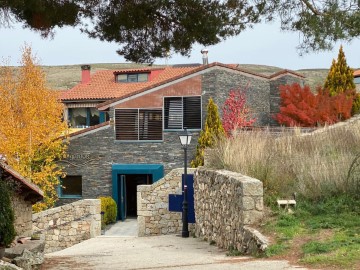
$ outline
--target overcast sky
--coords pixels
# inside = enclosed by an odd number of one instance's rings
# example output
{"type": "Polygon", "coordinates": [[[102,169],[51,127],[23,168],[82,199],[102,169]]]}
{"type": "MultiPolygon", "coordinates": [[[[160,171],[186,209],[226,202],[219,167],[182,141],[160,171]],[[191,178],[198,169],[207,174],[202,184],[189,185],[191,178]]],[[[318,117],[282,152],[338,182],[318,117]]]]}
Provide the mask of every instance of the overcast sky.
{"type": "MultiPolygon", "coordinates": [[[[258,64],[275,66],[294,70],[310,68],[329,68],[333,58],[337,57],[340,44],[336,44],[332,52],[313,53],[300,57],[295,47],[299,44],[301,36],[297,33],[281,32],[278,24],[261,24],[252,29],[247,30],[235,38],[224,41],[217,45],[208,47],[209,53],[209,62],[215,62],[245,64],[258,64]]],[[[10,65],[18,65],[21,54],[21,49],[25,42],[31,45],[34,52],[40,60],[41,65],[61,65],[103,63],[124,63],[124,59],[116,54],[118,44],[103,42],[89,38],[77,29],[69,27],[57,30],[53,39],[43,39],[36,33],[26,29],[22,29],[21,25],[15,25],[12,29],[0,28],[0,58],[10,59],[10,65]]],[[[345,54],[349,65],[354,68],[360,68],[360,40],[356,39],[349,44],[343,44],[345,54]]],[[[202,46],[195,46],[190,58],[174,55],[168,60],[168,64],[202,63],[201,52],[202,46]]],[[[166,64],[165,59],[157,59],[155,64],[166,64]]]]}

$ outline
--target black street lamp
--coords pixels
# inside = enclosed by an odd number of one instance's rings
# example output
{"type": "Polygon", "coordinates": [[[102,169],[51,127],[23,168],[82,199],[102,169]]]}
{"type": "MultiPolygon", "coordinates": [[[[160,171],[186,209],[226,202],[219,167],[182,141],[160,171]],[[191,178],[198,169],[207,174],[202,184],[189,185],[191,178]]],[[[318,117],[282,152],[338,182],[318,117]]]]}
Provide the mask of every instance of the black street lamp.
{"type": "Polygon", "coordinates": [[[184,150],[184,190],[182,218],[183,223],[182,232],[182,237],[189,237],[188,222],[188,210],[187,189],[187,148],[190,143],[191,139],[191,134],[189,134],[185,128],[183,133],[179,134],[179,138],[182,146],[184,150]]]}

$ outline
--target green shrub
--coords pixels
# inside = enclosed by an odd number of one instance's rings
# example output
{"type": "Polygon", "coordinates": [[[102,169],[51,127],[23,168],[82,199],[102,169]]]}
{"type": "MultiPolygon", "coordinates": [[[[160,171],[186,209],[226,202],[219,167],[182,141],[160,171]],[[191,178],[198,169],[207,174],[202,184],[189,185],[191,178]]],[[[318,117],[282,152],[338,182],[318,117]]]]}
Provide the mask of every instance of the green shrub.
{"type": "Polygon", "coordinates": [[[220,139],[225,136],[225,132],[220,119],[217,105],[214,102],[212,98],[210,98],[207,107],[207,114],[205,122],[205,127],[200,133],[196,150],[196,154],[195,158],[191,162],[191,167],[195,168],[199,166],[204,166],[204,152],[205,148],[210,148],[214,146],[216,140],[220,139]]]}
{"type": "Polygon", "coordinates": [[[99,197],[99,198],[101,201],[101,211],[104,212],[103,219],[103,223],[104,221],[105,225],[116,222],[117,211],[117,207],[116,203],[112,197],[99,197]]]}
{"type": "Polygon", "coordinates": [[[7,246],[14,240],[16,233],[15,234],[14,221],[14,215],[13,210],[11,206],[10,195],[9,187],[8,186],[4,181],[0,179],[0,195],[1,193],[0,200],[0,246],[7,246]]]}
{"type": "Polygon", "coordinates": [[[354,98],[352,108],[352,115],[359,114],[360,112],[360,93],[356,93],[354,96],[354,98]]]}

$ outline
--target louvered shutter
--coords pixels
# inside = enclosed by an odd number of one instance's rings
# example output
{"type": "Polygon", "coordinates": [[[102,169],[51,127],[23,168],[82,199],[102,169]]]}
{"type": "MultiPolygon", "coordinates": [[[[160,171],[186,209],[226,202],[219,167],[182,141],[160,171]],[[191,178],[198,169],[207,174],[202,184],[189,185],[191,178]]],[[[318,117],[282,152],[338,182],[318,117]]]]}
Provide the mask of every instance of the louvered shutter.
{"type": "Polygon", "coordinates": [[[141,110],[140,108],[139,113],[139,140],[162,140],[162,111],[160,110],[141,110]]]}
{"type": "Polygon", "coordinates": [[[183,100],[183,128],[192,129],[201,129],[201,97],[197,96],[195,97],[184,97],[183,100]]]}
{"type": "Polygon", "coordinates": [[[138,128],[138,121],[139,123],[138,114],[138,109],[119,109],[115,110],[115,124],[116,136],[116,140],[137,140],[139,139],[138,128]]]}
{"type": "Polygon", "coordinates": [[[171,97],[167,98],[164,98],[164,128],[167,129],[182,129],[183,111],[182,101],[182,97],[171,97]]]}

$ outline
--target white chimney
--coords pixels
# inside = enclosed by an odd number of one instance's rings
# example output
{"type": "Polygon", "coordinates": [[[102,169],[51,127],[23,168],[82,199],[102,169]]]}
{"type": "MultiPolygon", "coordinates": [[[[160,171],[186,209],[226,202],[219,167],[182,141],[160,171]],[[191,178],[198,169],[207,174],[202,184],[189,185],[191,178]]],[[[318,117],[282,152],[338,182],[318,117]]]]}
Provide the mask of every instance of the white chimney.
{"type": "Polygon", "coordinates": [[[209,63],[208,60],[208,50],[205,48],[201,50],[202,55],[203,65],[207,65],[209,63]]]}

